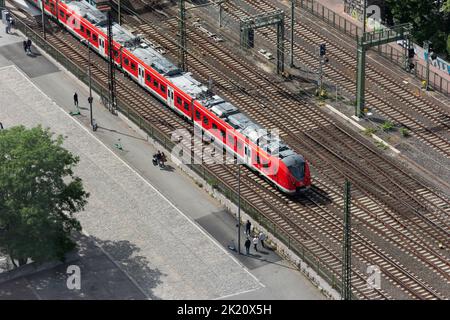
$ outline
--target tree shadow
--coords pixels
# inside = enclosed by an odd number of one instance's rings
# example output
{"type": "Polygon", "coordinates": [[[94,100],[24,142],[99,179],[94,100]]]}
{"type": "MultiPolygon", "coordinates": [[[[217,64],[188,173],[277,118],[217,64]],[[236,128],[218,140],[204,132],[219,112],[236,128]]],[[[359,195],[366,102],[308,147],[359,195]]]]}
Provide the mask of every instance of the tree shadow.
{"type": "Polygon", "coordinates": [[[35,269],[11,280],[0,284],[0,299],[11,299],[28,300],[32,299],[65,300],[78,300],[82,299],[97,300],[130,300],[161,299],[152,291],[162,283],[161,277],[166,276],[156,268],[151,268],[149,262],[146,257],[139,255],[140,248],[131,242],[124,240],[120,241],[102,240],[95,237],[75,234],[74,238],[77,244],[77,248],[67,254],[63,263],[54,264],[42,271],[35,269]],[[69,267],[79,268],[80,282],[80,288],[68,288],[68,278],[74,274],[69,267]]]}
{"type": "Polygon", "coordinates": [[[93,237],[94,240],[125,273],[134,280],[134,281],[146,295],[148,299],[157,300],[161,299],[152,292],[158,285],[162,284],[161,277],[166,275],[156,269],[151,268],[148,260],[146,257],[139,255],[140,249],[139,247],[127,240],[114,241],[108,240],[103,240],[93,237]]]}

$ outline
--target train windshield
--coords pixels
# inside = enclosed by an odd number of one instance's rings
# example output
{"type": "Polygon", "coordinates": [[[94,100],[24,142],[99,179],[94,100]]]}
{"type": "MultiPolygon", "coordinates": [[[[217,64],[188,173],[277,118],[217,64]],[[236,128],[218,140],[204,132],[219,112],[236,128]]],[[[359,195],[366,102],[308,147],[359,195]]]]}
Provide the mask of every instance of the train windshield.
{"type": "Polygon", "coordinates": [[[304,163],[299,164],[293,165],[288,167],[289,170],[292,174],[297,180],[303,180],[304,176],[304,163]]]}

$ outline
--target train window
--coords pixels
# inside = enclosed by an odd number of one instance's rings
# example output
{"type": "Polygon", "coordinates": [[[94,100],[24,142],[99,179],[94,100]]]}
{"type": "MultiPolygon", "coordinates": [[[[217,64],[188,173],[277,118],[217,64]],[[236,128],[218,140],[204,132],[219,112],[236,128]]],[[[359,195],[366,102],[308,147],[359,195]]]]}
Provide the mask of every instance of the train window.
{"type": "Polygon", "coordinates": [[[206,125],[208,125],[209,121],[207,117],[205,115],[203,118],[203,123],[206,125]]]}
{"type": "Polygon", "coordinates": [[[165,86],[161,84],[160,87],[160,88],[162,92],[162,93],[166,93],[166,87],[165,86]]]}
{"type": "Polygon", "coordinates": [[[96,43],[97,39],[97,35],[96,34],[92,34],[92,38],[94,42],[95,41],[96,43]]]}
{"type": "Polygon", "coordinates": [[[187,111],[189,111],[189,103],[185,102],[184,103],[184,109],[187,111]]]}
{"type": "Polygon", "coordinates": [[[237,143],[237,148],[238,150],[242,150],[242,144],[239,140],[237,143]]]}
{"type": "Polygon", "coordinates": [[[84,26],[80,24],[80,31],[83,32],[84,32],[84,26]]]}
{"type": "Polygon", "coordinates": [[[126,58],[124,58],[124,64],[129,65],[129,60],[126,58]]]}
{"type": "Polygon", "coordinates": [[[153,82],[153,85],[157,88],[159,84],[158,83],[155,79],[153,82]]]}
{"type": "Polygon", "coordinates": [[[90,30],[86,29],[86,33],[89,38],[90,38],[91,34],[90,30]]]}
{"type": "Polygon", "coordinates": [[[212,127],[213,129],[217,129],[217,125],[214,123],[213,122],[212,127]]]}
{"type": "Polygon", "coordinates": [[[44,2],[47,6],[49,4],[49,0],[45,0],[44,2]]]}
{"type": "Polygon", "coordinates": [[[151,82],[151,76],[148,74],[146,74],[146,76],[147,82],[151,82]]]}
{"type": "Polygon", "coordinates": [[[225,137],[225,131],[221,129],[220,132],[222,137],[225,137]]]}
{"type": "Polygon", "coordinates": [[[234,146],[234,138],[232,134],[229,134],[227,140],[227,141],[230,145],[234,146]]]}
{"type": "Polygon", "coordinates": [[[63,18],[65,17],[65,13],[61,10],[59,11],[59,15],[62,19],[63,18]]]}
{"type": "Polygon", "coordinates": [[[136,66],[132,61],[131,63],[131,68],[132,70],[136,70],[136,66]]]}
{"type": "Polygon", "coordinates": [[[115,56],[117,58],[119,56],[119,52],[115,49],[113,49],[114,58],[115,56]]]}
{"type": "Polygon", "coordinates": [[[178,105],[182,105],[182,101],[180,97],[178,97],[177,96],[176,101],[178,105]]]}
{"type": "Polygon", "coordinates": [[[199,111],[197,111],[195,112],[196,118],[196,119],[200,120],[201,119],[201,115],[199,111]]]}

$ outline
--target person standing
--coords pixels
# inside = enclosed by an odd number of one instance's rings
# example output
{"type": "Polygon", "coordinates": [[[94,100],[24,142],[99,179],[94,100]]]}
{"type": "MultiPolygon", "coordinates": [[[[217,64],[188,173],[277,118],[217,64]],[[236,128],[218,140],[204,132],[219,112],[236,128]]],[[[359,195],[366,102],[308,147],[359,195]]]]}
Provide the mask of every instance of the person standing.
{"type": "Polygon", "coordinates": [[[162,155],[160,151],[161,150],[158,150],[156,156],[158,166],[162,167],[161,166],[162,155]]]}
{"type": "Polygon", "coordinates": [[[10,16],[10,25],[11,31],[15,26],[15,22],[14,18],[10,16]]]}
{"type": "Polygon", "coordinates": [[[4,129],[2,122],[0,122],[0,130],[4,129]]]}
{"type": "Polygon", "coordinates": [[[9,34],[10,27],[11,27],[10,23],[10,19],[8,17],[6,20],[6,28],[5,26],[6,30],[6,34],[9,34]]]}
{"type": "Polygon", "coordinates": [[[257,247],[258,241],[258,236],[255,235],[253,239],[253,243],[255,251],[258,251],[257,247]]]}
{"type": "Polygon", "coordinates": [[[246,236],[250,236],[251,228],[251,223],[248,219],[245,227],[245,233],[248,235],[246,236]]]}
{"type": "Polygon", "coordinates": [[[75,106],[78,107],[78,96],[76,92],[75,92],[73,97],[74,103],[75,106]]]}
{"type": "Polygon", "coordinates": [[[250,254],[250,250],[251,242],[249,238],[247,236],[247,238],[244,245],[245,245],[246,250],[246,254],[248,255],[250,254]]]}
{"type": "Polygon", "coordinates": [[[31,39],[28,38],[27,43],[27,51],[30,55],[32,53],[31,51],[31,47],[32,43],[31,39]]]}
{"type": "Polygon", "coordinates": [[[167,160],[166,156],[164,152],[162,152],[161,155],[161,166],[164,167],[165,167],[165,163],[167,160]]]}
{"type": "Polygon", "coordinates": [[[263,248],[265,248],[264,240],[266,239],[266,235],[261,231],[259,235],[259,239],[263,248]]]}

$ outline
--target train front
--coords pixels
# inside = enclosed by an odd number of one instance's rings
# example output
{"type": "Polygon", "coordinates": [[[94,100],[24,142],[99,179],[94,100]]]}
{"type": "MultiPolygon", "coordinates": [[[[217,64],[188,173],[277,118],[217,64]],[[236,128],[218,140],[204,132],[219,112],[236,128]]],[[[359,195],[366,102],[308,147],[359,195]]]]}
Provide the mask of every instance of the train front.
{"type": "Polygon", "coordinates": [[[304,192],[310,188],[311,184],[311,178],[309,166],[308,162],[304,158],[304,157],[293,152],[289,152],[291,153],[281,159],[280,173],[282,177],[280,177],[282,181],[280,181],[284,186],[285,190],[282,190],[286,193],[294,195],[295,194],[300,194],[304,192]]]}

